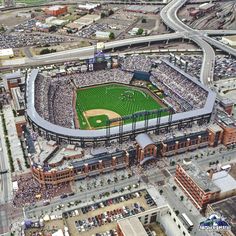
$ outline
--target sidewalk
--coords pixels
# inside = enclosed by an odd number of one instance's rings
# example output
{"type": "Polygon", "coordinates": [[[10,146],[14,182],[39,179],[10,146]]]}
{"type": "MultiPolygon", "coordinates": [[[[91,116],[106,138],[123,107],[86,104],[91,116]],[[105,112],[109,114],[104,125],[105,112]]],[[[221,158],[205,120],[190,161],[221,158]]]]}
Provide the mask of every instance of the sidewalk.
{"type": "MultiPolygon", "coordinates": [[[[6,174],[7,178],[8,195],[8,199],[4,199],[4,194],[2,194],[2,191],[0,191],[0,202],[3,202],[8,201],[13,198],[12,185],[12,180],[10,171],[10,167],[8,159],[7,147],[6,146],[5,137],[3,129],[2,119],[0,117],[0,130],[1,144],[2,150],[4,161],[5,167],[9,172],[6,174]]],[[[1,186],[3,184],[2,181],[2,176],[0,175],[1,182],[1,186]]],[[[2,188],[0,189],[1,190],[2,190],[2,188]]],[[[2,163],[1,164],[2,166],[2,163]]]]}

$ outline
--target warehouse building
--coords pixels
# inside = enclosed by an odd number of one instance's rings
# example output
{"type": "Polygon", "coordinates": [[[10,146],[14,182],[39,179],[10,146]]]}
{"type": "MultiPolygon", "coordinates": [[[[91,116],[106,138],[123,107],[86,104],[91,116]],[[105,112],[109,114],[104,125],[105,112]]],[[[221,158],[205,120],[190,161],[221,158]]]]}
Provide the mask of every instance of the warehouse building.
{"type": "Polygon", "coordinates": [[[74,23],[78,24],[81,28],[85,27],[99,20],[101,17],[100,15],[88,14],[74,21],[74,23]]]}
{"type": "Polygon", "coordinates": [[[109,39],[110,33],[111,32],[97,31],[96,30],[95,36],[96,34],[96,38],[103,39],[109,39]]]}

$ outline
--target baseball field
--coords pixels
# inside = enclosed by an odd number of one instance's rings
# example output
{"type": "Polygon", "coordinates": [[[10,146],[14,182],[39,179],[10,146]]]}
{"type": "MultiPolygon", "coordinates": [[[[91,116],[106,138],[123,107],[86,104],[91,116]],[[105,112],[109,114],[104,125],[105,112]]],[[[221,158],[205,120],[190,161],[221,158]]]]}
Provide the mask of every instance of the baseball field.
{"type": "Polygon", "coordinates": [[[156,99],[143,90],[133,87],[123,85],[115,84],[107,84],[105,85],[100,85],[95,87],[81,88],[77,90],[76,104],[76,108],[77,116],[79,121],[80,129],[92,129],[105,128],[107,119],[110,119],[133,114],[133,113],[141,111],[159,109],[163,107],[156,99]]]}

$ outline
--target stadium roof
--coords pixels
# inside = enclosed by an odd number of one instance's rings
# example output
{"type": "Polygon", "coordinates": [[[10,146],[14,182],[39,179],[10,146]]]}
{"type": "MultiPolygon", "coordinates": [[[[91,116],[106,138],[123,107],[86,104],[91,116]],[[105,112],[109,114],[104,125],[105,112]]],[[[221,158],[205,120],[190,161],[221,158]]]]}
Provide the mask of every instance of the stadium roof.
{"type": "Polygon", "coordinates": [[[135,139],[136,141],[143,150],[146,146],[153,144],[154,144],[153,140],[150,138],[148,134],[144,133],[137,135],[135,139]]]}
{"type": "MultiPolygon", "coordinates": [[[[35,93],[35,81],[39,72],[39,69],[33,69],[27,79],[27,87],[26,91],[27,97],[27,114],[31,121],[37,125],[45,130],[49,131],[51,134],[55,134],[61,137],[71,137],[71,139],[77,139],[81,138],[85,139],[102,138],[106,138],[107,134],[106,129],[90,130],[73,129],[67,128],[51,123],[43,118],[39,115],[35,108],[35,101],[34,97],[35,93]]],[[[172,115],[172,122],[177,122],[183,120],[190,119],[194,117],[197,117],[211,114],[213,109],[216,97],[216,94],[208,88],[203,85],[195,79],[178,68],[174,66],[169,62],[165,60],[164,62],[176,70],[190,80],[208,92],[208,93],[205,105],[203,108],[185,112],[181,113],[177,113],[172,115]]],[[[133,130],[132,123],[123,125],[123,133],[127,133],[133,130]]],[[[110,128],[110,135],[116,135],[120,133],[119,126],[115,126],[110,128]]],[[[136,130],[142,130],[145,126],[145,121],[138,121],[136,124],[136,130]]],[[[169,123],[169,116],[160,117],[160,123],[161,125],[169,123]]],[[[157,119],[153,118],[148,121],[148,127],[154,127],[157,123],[157,119]]]]}

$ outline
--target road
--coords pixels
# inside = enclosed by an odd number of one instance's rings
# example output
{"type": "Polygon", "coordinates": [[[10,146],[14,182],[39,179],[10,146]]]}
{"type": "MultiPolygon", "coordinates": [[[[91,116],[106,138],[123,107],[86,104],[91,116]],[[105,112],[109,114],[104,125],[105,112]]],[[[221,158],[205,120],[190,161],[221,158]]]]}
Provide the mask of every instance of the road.
{"type": "MultiPolygon", "coordinates": [[[[10,194],[12,186],[11,185],[11,175],[10,173],[6,173],[1,175],[0,176],[0,205],[9,202],[11,198],[11,194],[10,194]]],[[[0,122],[0,170],[6,170],[10,171],[8,161],[8,159],[6,147],[4,137],[2,122],[2,119],[0,122]]],[[[8,213],[6,208],[0,207],[0,233],[4,233],[7,232],[9,224],[9,222],[8,213]]]]}
{"type": "MultiPolygon", "coordinates": [[[[218,35],[216,31],[202,31],[193,29],[185,24],[178,18],[177,14],[180,8],[185,4],[186,4],[187,0],[175,0],[177,1],[172,1],[164,7],[161,11],[161,17],[164,23],[169,27],[176,32],[180,32],[185,33],[187,39],[188,38],[197,44],[203,51],[203,60],[201,70],[200,79],[202,83],[206,85],[213,81],[214,70],[215,62],[215,54],[214,50],[211,45],[231,55],[236,56],[236,50],[216,40],[209,37],[208,32],[210,35],[214,34],[218,35]]],[[[234,34],[236,31],[234,30],[230,31],[226,30],[219,31],[217,32],[222,32],[219,34],[234,34]]]]}

